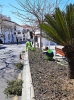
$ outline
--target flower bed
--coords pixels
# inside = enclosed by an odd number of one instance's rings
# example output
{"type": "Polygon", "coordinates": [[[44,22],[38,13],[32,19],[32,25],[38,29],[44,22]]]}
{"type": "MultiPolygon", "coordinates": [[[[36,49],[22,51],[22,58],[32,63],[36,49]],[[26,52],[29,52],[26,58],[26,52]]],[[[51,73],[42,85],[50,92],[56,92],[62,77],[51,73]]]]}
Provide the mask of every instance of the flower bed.
{"type": "Polygon", "coordinates": [[[42,56],[42,58],[40,58],[40,51],[41,50],[37,49],[34,51],[30,51],[29,49],[29,60],[31,73],[33,85],[34,87],[35,96],[35,100],[74,100],[74,80],[72,80],[68,79],[68,75],[69,71],[68,66],[63,66],[58,64],[54,61],[48,61],[44,59],[46,57],[44,57],[45,55],[42,56]]]}

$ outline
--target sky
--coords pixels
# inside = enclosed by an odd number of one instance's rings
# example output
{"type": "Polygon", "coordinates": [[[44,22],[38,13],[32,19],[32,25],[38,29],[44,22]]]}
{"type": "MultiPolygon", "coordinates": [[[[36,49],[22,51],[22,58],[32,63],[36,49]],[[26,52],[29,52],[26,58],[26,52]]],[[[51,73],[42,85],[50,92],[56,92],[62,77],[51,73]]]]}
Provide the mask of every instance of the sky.
{"type": "Polygon", "coordinates": [[[0,0],[0,13],[7,16],[7,17],[11,17],[11,19],[13,22],[16,22],[17,24],[22,24],[23,22],[22,22],[18,19],[18,17],[13,14],[12,14],[12,11],[15,11],[15,9],[11,6],[12,5],[18,8],[21,8],[19,5],[16,0],[0,0]],[[12,4],[10,5],[10,4],[12,4]]]}
{"type": "MultiPolygon", "coordinates": [[[[17,16],[11,13],[11,11],[15,11],[15,9],[11,6],[10,5],[10,4],[20,9],[22,9],[19,5],[16,0],[0,0],[0,13],[9,17],[11,17],[11,19],[14,23],[15,22],[20,25],[24,24],[23,21],[19,20],[17,16]]],[[[61,0],[64,2],[68,1],[68,4],[72,3],[73,5],[74,1],[74,0],[68,0],[70,1],[66,0],[61,0]]],[[[58,1],[59,0],[57,0],[57,1],[58,1]]]]}

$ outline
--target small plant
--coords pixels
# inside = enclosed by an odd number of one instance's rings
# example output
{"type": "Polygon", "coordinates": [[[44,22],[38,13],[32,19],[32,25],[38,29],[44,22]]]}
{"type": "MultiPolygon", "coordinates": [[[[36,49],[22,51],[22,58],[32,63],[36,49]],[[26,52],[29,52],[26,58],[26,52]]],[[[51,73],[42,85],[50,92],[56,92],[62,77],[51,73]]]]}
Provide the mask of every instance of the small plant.
{"type": "Polygon", "coordinates": [[[22,53],[25,53],[25,51],[22,51],[22,53]]]}
{"type": "Polygon", "coordinates": [[[23,68],[23,64],[20,62],[16,64],[16,67],[20,69],[21,71],[23,68]]]}
{"type": "Polygon", "coordinates": [[[22,92],[22,85],[23,81],[21,80],[15,80],[11,81],[8,81],[8,85],[6,89],[5,87],[4,94],[8,95],[7,96],[7,97],[12,95],[16,95],[21,96],[22,92]]]}

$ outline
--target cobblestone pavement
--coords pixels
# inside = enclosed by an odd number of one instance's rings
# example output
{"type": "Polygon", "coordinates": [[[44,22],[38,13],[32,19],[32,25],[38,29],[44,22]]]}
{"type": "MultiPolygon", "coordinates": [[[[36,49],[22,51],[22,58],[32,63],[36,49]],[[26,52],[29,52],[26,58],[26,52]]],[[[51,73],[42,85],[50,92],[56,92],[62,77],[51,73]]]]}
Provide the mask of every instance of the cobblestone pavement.
{"type": "Polygon", "coordinates": [[[1,45],[0,48],[0,100],[12,100],[12,98],[7,98],[5,94],[4,93],[4,89],[5,89],[7,85],[7,81],[10,80],[16,79],[19,72],[19,70],[16,70],[15,63],[19,62],[20,60],[19,56],[22,51],[24,50],[25,46],[24,42],[23,44],[20,44],[16,45],[18,44],[1,45]]]}

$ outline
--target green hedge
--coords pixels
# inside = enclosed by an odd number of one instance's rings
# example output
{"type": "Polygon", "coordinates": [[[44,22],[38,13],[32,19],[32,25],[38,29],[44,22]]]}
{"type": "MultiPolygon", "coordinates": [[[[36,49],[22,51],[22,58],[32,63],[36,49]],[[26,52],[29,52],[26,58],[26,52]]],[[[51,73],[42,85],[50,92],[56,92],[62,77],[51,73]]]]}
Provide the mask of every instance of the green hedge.
{"type": "Polygon", "coordinates": [[[23,69],[23,65],[20,61],[19,63],[15,64],[18,69],[22,70],[23,69]]]}
{"type": "Polygon", "coordinates": [[[8,81],[8,85],[6,89],[5,87],[4,94],[8,95],[7,96],[7,97],[11,95],[16,95],[21,96],[22,92],[22,85],[23,81],[21,80],[15,80],[11,81],[8,81]]]}

